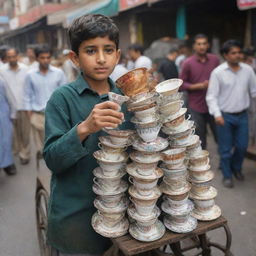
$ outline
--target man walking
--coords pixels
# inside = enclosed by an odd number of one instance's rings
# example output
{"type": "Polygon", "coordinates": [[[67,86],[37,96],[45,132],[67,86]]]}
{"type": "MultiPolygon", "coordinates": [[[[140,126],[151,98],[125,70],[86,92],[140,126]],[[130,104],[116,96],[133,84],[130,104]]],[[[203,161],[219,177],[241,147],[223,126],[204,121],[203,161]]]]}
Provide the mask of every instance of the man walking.
{"type": "Polygon", "coordinates": [[[205,98],[208,86],[208,82],[211,72],[215,68],[219,65],[219,61],[218,57],[212,54],[207,53],[209,48],[208,37],[203,34],[199,34],[195,36],[194,41],[193,47],[194,51],[194,55],[185,60],[182,66],[180,77],[183,81],[182,90],[186,90],[188,94],[188,103],[189,111],[192,117],[196,124],[196,134],[200,137],[202,144],[202,148],[205,149],[206,148],[206,144],[207,124],[209,124],[213,134],[216,142],[216,133],[214,119],[209,113],[205,98]]]}
{"type": "Polygon", "coordinates": [[[23,100],[24,94],[25,78],[28,70],[27,66],[23,64],[18,62],[18,52],[15,48],[11,48],[6,50],[6,54],[7,64],[2,67],[0,71],[0,74],[4,80],[6,84],[6,90],[10,90],[11,94],[13,94],[15,99],[15,106],[17,111],[16,118],[14,121],[14,132],[13,141],[14,153],[19,155],[20,160],[21,164],[27,164],[30,159],[30,126],[28,118],[24,109],[23,100]]]}
{"type": "Polygon", "coordinates": [[[25,108],[28,112],[28,116],[30,120],[37,151],[37,159],[41,159],[44,137],[44,112],[46,104],[54,90],[58,87],[66,83],[66,78],[62,70],[54,67],[50,65],[51,57],[51,52],[49,48],[45,46],[35,49],[36,58],[39,64],[38,68],[33,69],[28,72],[26,79],[25,91],[24,96],[24,102],[25,108]]]}
{"type": "Polygon", "coordinates": [[[224,177],[223,182],[224,186],[229,188],[233,187],[232,174],[239,180],[244,180],[244,176],[242,173],[242,165],[244,157],[248,144],[248,117],[247,112],[250,102],[250,97],[256,97],[256,78],[253,69],[248,65],[240,62],[241,48],[241,44],[235,40],[229,40],[223,44],[222,52],[226,61],[213,71],[210,80],[206,99],[208,104],[210,113],[214,116],[217,127],[219,153],[221,160],[221,169],[224,177]]]}

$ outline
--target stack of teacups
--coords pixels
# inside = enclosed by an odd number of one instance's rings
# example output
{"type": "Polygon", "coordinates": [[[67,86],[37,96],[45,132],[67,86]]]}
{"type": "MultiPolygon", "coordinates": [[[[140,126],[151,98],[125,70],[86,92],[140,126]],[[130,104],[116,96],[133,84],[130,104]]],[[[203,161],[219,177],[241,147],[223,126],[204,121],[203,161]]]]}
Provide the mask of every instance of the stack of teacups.
{"type": "Polygon", "coordinates": [[[159,168],[157,168],[158,163],[161,158],[160,151],[168,146],[168,141],[160,137],[159,137],[153,142],[145,142],[138,137],[132,144],[135,149],[136,150],[130,153],[131,164],[127,165],[126,169],[128,174],[130,175],[129,180],[133,184],[129,189],[130,199],[132,203],[127,210],[128,214],[134,221],[134,223],[130,225],[129,232],[136,239],[142,241],[153,241],[159,239],[164,235],[165,231],[164,225],[158,220],[160,214],[160,210],[156,205],[157,200],[162,195],[157,185],[158,181],[163,175],[163,171],[159,168]]]}
{"type": "Polygon", "coordinates": [[[160,166],[164,172],[164,176],[163,181],[161,185],[161,191],[165,194],[163,203],[162,204],[162,209],[165,213],[164,222],[165,226],[170,230],[179,233],[184,233],[189,232],[195,229],[197,225],[197,220],[190,215],[193,208],[193,204],[188,199],[188,194],[190,190],[190,185],[187,179],[187,168],[185,164],[185,154],[186,148],[171,148],[173,149],[168,149],[162,152],[162,158],[163,162],[161,166],[160,166]]]}
{"type": "Polygon", "coordinates": [[[213,172],[210,170],[209,159],[209,152],[205,150],[202,150],[197,152],[194,156],[190,156],[188,165],[189,173],[189,179],[191,183],[192,187],[190,193],[190,198],[194,201],[195,207],[192,213],[192,216],[199,220],[205,221],[209,220],[213,220],[217,218],[221,215],[221,211],[219,207],[215,203],[214,199],[217,195],[217,190],[211,185],[211,181],[214,176],[213,172]]]}

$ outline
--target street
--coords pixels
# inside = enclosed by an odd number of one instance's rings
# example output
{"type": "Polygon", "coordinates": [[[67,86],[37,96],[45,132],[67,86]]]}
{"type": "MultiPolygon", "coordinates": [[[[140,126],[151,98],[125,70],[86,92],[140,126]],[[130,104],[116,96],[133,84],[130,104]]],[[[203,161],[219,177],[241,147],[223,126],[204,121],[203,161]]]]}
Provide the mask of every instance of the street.
{"type": "MultiPolygon", "coordinates": [[[[18,174],[12,177],[7,176],[2,171],[0,174],[0,256],[35,256],[39,254],[36,230],[35,217],[34,197],[37,172],[36,167],[34,156],[29,165],[21,166],[17,160],[18,174]]],[[[215,143],[210,140],[208,144],[210,149],[212,170],[215,172],[214,186],[218,189],[218,196],[216,201],[223,211],[223,215],[227,218],[233,237],[231,250],[234,256],[256,256],[256,226],[255,222],[256,210],[256,202],[255,198],[256,188],[256,181],[255,162],[251,160],[246,159],[244,165],[244,172],[246,179],[244,182],[235,181],[235,185],[234,189],[228,189],[223,187],[221,183],[222,177],[220,171],[217,169],[219,164],[215,143]]],[[[215,242],[225,243],[223,229],[208,233],[210,238],[215,242]]],[[[216,250],[213,250],[212,256],[224,255],[216,250]]]]}

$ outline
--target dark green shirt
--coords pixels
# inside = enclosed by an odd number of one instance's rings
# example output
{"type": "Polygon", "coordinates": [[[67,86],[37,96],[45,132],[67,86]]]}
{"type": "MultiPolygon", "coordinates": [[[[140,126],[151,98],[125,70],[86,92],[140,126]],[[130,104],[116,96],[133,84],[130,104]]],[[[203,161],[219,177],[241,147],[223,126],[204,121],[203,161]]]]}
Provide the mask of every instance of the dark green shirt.
{"type": "MultiPolygon", "coordinates": [[[[106,250],[110,244],[110,240],[98,235],[93,229],[91,225],[91,217],[96,210],[93,205],[93,201],[96,195],[92,192],[93,178],[93,169],[98,166],[96,161],[92,155],[94,151],[98,150],[98,136],[105,135],[102,131],[90,135],[86,140],[81,143],[77,133],[77,125],[81,122],[86,119],[95,105],[108,100],[108,95],[98,95],[98,93],[92,90],[82,76],[81,74],[77,80],[67,85],[60,87],[54,92],[47,105],[46,110],[44,158],[48,167],[52,172],[47,236],[49,244],[63,253],[84,253],[99,254],[106,250]]],[[[110,79],[109,81],[111,92],[122,94],[110,79]]],[[[125,121],[119,128],[123,129],[131,128],[129,122],[125,121]]],[[[123,104],[122,110],[125,115],[125,120],[129,120],[129,116],[123,104]]]]}

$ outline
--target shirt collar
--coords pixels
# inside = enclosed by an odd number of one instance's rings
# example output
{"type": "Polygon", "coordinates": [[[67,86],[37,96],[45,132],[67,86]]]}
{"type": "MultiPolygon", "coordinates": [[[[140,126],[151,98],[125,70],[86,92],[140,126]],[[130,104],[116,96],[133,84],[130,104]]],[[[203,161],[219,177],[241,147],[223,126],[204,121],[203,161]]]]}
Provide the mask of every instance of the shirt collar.
{"type": "MultiPolygon", "coordinates": [[[[93,92],[94,92],[90,87],[86,80],[83,78],[83,74],[81,72],[77,79],[73,82],[73,86],[74,88],[79,94],[80,95],[86,90],[93,92]]],[[[115,88],[115,84],[109,77],[108,80],[110,87],[110,91],[111,91],[115,88]]]]}
{"type": "MultiPolygon", "coordinates": [[[[196,61],[200,62],[201,63],[205,63],[201,61],[198,55],[195,54],[195,57],[196,61]]],[[[206,56],[206,63],[209,59],[209,57],[207,53],[206,56]]]]}
{"type": "MultiPolygon", "coordinates": [[[[51,72],[53,71],[53,67],[54,66],[50,65],[49,64],[48,71],[52,71],[51,72]]],[[[37,67],[35,67],[35,68],[38,73],[40,73],[39,65],[39,63],[37,67]]]]}
{"type": "MultiPolygon", "coordinates": [[[[232,70],[229,66],[227,62],[225,62],[223,63],[224,67],[225,70],[229,69],[232,70]]],[[[242,67],[241,63],[240,62],[239,64],[240,70],[242,67]]]]}

